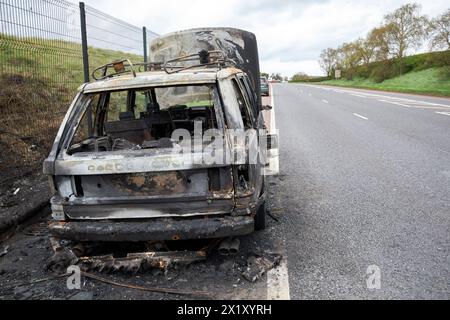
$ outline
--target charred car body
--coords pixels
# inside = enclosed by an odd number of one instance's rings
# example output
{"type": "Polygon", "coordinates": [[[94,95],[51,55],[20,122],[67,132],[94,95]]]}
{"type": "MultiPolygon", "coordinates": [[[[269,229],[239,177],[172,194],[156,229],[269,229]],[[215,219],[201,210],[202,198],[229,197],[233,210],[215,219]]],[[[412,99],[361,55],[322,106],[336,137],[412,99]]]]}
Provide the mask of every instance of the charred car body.
{"type": "Polygon", "coordinates": [[[53,216],[49,229],[54,236],[76,241],[134,241],[215,238],[247,234],[265,227],[265,182],[263,162],[203,161],[208,144],[203,137],[210,131],[217,135],[209,141],[222,139],[220,150],[227,159],[248,146],[248,141],[237,145],[227,130],[265,129],[261,113],[258,55],[254,34],[234,29],[211,28],[182,31],[156,39],[151,45],[151,63],[135,65],[128,61],[118,61],[97,69],[93,75],[97,81],[82,85],[63,121],[50,154],[44,163],[44,173],[49,175],[54,194],[51,201],[53,216]]]}

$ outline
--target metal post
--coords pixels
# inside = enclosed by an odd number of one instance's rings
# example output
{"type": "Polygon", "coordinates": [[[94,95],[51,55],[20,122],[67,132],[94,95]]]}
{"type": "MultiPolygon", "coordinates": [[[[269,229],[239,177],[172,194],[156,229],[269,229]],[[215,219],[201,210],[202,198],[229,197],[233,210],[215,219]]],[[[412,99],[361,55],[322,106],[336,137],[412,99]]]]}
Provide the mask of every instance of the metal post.
{"type": "MultiPolygon", "coordinates": [[[[148,71],[147,65],[146,64],[148,63],[148,59],[147,42],[147,30],[145,26],[143,28],[143,46],[144,64],[144,70],[147,71],[148,71]]],[[[149,98],[147,93],[145,96],[145,103],[147,109],[149,102],[149,98]]]]}
{"type": "MultiPolygon", "coordinates": [[[[89,60],[88,45],[87,38],[86,15],[85,6],[84,2],[79,2],[80,12],[81,31],[82,49],[83,60],[84,78],[84,82],[86,83],[90,81],[89,68],[89,60]]],[[[92,108],[90,104],[86,111],[87,113],[88,130],[89,138],[93,137],[93,131],[92,112],[92,108]]]]}
{"type": "MultiPolygon", "coordinates": [[[[148,63],[148,59],[147,42],[147,30],[145,26],[143,28],[143,49],[144,59],[144,63],[148,63]]],[[[145,70],[147,71],[147,66],[145,66],[145,70]]]]}
{"type": "Polygon", "coordinates": [[[88,47],[87,38],[86,17],[85,6],[84,2],[79,2],[80,10],[81,31],[82,49],[83,59],[84,75],[84,79],[85,83],[90,81],[89,70],[89,64],[88,47]]]}

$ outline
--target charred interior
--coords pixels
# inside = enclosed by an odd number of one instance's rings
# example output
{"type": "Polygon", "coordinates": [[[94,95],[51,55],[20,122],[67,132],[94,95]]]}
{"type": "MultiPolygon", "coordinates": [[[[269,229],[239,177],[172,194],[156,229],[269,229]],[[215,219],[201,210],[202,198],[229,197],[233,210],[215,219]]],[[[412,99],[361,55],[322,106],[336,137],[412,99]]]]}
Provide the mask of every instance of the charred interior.
{"type": "Polygon", "coordinates": [[[68,155],[83,152],[107,152],[123,150],[135,150],[159,148],[173,148],[172,133],[178,129],[186,129],[193,137],[195,128],[200,128],[204,132],[209,129],[217,129],[217,121],[214,106],[214,85],[192,85],[106,92],[90,94],[86,102],[85,112],[68,149],[68,155]]]}

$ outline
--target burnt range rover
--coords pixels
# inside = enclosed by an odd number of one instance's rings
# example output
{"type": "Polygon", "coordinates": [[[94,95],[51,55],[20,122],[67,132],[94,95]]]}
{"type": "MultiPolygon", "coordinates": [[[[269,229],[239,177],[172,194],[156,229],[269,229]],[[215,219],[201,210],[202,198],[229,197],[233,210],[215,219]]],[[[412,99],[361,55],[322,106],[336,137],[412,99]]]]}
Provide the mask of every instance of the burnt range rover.
{"type": "Polygon", "coordinates": [[[51,204],[53,220],[48,227],[53,236],[74,241],[134,241],[218,238],[248,234],[265,227],[266,193],[265,172],[268,162],[265,151],[275,144],[264,140],[266,136],[260,94],[258,51],[255,36],[245,31],[233,29],[210,28],[177,32],[154,40],[151,45],[150,56],[152,63],[135,65],[127,60],[118,61],[98,68],[93,74],[94,81],[81,86],[63,121],[49,156],[44,163],[44,173],[49,176],[53,194],[51,204]],[[256,155],[251,162],[250,146],[256,146],[256,155]],[[244,139],[236,139],[235,132],[244,133],[244,139]]]}

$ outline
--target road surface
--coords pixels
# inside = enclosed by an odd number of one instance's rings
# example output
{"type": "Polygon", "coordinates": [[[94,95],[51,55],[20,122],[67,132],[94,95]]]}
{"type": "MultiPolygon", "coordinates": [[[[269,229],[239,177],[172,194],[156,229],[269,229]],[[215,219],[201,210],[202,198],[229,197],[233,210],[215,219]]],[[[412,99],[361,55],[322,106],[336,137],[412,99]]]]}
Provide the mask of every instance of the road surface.
{"type": "Polygon", "coordinates": [[[279,84],[274,86],[277,126],[280,131],[280,157],[281,179],[277,186],[277,206],[281,207],[284,214],[279,232],[285,237],[291,299],[373,299],[397,299],[450,298],[449,252],[450,232],[450,100],[446,99],[360,90],[308,85],[279,84]],[[380,285],[380,289],[368,289],[367,282],[371,274],[369,288],[380,285]],[[380,281],[374,280],[379,271],[380,281]]]}

